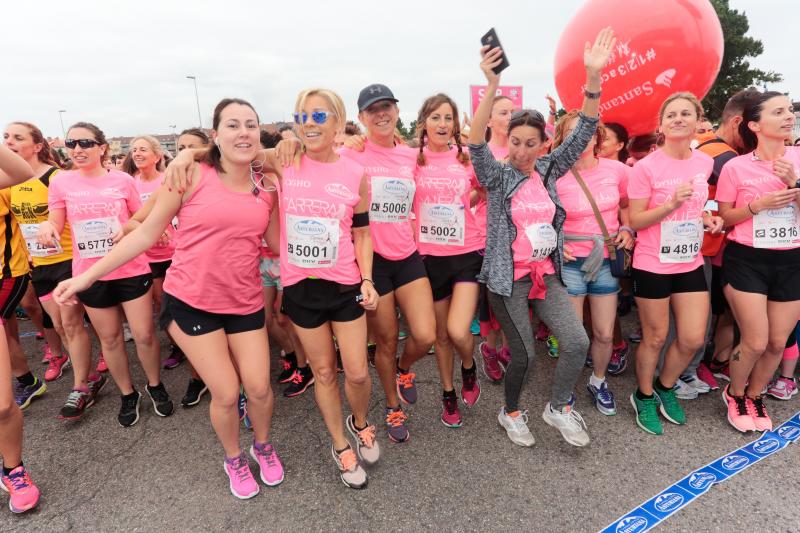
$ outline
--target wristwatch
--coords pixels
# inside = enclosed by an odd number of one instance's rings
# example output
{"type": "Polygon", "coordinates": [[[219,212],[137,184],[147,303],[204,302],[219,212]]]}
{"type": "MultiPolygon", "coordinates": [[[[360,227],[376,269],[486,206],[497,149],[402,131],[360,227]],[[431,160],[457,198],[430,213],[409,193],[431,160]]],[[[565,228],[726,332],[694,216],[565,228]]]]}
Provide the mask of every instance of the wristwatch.
{"type": "Polygon", "coordinates": [[[593,99],[599,99],[601,95],[602,91],[600,90],[596,92],[591,92],[587,89],[584,89],[584,95],[586,98],[593,99]]]}

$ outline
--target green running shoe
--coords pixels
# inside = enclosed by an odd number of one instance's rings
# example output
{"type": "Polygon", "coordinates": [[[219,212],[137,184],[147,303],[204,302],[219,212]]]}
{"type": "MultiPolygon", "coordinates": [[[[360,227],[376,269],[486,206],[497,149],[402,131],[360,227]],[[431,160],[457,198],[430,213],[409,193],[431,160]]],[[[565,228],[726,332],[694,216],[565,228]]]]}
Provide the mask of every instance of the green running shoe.
{"type": "Polygon", "coordinates": [[[659,409],[662,415],[670,422],[674,424],[681,425],[686,424],[686,414],[677,399],[674,388],[666,391],[660,389],[658,385],[656,385],[654,380],[654,394],[658,397],[660,405],[659,409]]]}
{"type": "Polygon", "coordinates": [[[548,353],[551,358],[559,358],[559,346],[557,338],[553,335],[549,335],[546,340],[547,350],[548,348],[548,353]]]}
{"type": "Polygon", "coordinates": [[[648,433],[656,435],[663,435],[663,428],[658,415],[658,408],[659,402],[658,397],[654,395],[652,398],[641,400],[636,397],[635,391],[630,397],[630,402],[636,413],[636,422],[639,427],[648,433]]]}

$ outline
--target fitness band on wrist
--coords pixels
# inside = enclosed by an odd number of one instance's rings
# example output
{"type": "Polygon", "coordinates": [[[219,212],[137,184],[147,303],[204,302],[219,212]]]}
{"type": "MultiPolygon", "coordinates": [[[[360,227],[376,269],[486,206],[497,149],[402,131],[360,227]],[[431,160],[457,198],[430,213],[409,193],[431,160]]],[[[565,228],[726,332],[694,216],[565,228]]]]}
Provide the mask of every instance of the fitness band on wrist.
{"type": "Polygon", "coordinates": [[[748,202],[747,207],[749,211],[753,216],[757,215],[758,214],[754,211],[753,210],[751,206],[751,203],[749,203],[748,202]]]}

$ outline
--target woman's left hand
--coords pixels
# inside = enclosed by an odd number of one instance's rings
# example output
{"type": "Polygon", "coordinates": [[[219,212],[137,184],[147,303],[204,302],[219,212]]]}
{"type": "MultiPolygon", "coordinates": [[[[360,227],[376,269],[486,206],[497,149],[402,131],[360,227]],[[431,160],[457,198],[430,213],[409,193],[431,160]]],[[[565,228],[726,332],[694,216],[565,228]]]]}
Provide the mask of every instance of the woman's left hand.
{"type": "Polygon", "coordinates": [[[587,70],[591,72],[598,73],[603,69],[607,62],[616,43],[612,27],[605,27],[599,32],[593,45],[586,41],[584,51],[584,64],[587,70]]]}
{"type": "Polygon", "coordinates": [[[706,216],[703,222],[704,226],[713,234],[717,234],[720,233],[724,226],[724,222],[721,216],[706,216]]]}
{"type": "Polygon", "coordinates": [[[377,308],[379,296],[372,282],[367,280],[361,282],[361,293],[362,299],[360,304],[365,310],[372,311],[377,308]]]}
{"type": "Polygon", "coordinates": [[[627,250],[632,249],[635,242],[635,238],[626,230],[620,230],[615,238],[614,242],[617,248],[623,248],[627,250]]]}

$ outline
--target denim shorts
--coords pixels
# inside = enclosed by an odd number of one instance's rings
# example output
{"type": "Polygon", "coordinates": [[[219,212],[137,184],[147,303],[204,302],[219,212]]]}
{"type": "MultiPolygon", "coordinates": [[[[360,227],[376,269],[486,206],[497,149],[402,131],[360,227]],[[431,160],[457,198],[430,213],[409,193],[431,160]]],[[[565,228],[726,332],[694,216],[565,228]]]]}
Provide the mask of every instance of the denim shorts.
{"type": "Polygon", "coordinates": [[[611,272],[609,259],[604,259],[602,265],[594,281],[588,283],[584,279],[584,273],[580,270],[586,258],[578,258],[574,261],[564,263],[562,271],[562,276],[570,296],[586,296],[584,295],[600,296],[614,294],[618,293],[620,289],[618,279],[612,276],[611,272]]]}
{"type": "Polygon", "coordinates": [[[280,276],[280,262],[279,258],[272,258],[262,257],[260,261],[260,270],[263,287],[276,287],[278,291],[282,291],[282,288],[280,276]]]}

